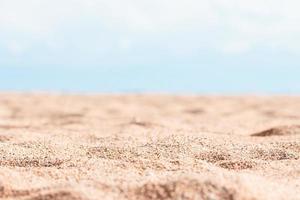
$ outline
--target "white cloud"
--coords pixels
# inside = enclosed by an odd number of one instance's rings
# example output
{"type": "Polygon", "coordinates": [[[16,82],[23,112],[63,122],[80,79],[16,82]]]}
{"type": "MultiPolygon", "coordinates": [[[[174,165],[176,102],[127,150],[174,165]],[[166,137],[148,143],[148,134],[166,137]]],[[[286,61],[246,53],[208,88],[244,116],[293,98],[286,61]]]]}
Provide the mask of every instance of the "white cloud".
{"type": "Polygon", "coordinates": [[[16,41],[10,41],[9,43],[8,41],[7,48],[8,49],[10,54],[14,56],[16,56],[20,55],[24,52],[25,48],[25,46],[16,41]]]}
{"type": "Polygon", "coordinates": [[[238,40],[229,42],[228,43],[223,45],[223,49],[222,49],[224,53],[229,54],[239,54],[244,53],[250,50],[251,47],[249,43],[246,42],[248,41],[236,41],[238,40]]]}
{"type": "MultiPolygon", "coordinates": [[[[0,0],[0,32],[5,32],[9,35],[31,35],[33,43],[35,40],[48,42],[53,40],[53,36],[64,31],[68,31],[66,27],[73,26],[80,26],[86,23],[90,23],[94,26],[102,26],[121,35],[127,34],[129,37],[134,39],[137,34],[140,37],[155,37],[158,41],[163,34],[163,36],[179,32],[189,32],[195,33],[193,37],[206,37],[205,40],[215,49],[225,53],[240,53],[249,51],[258,46],[267,46],[271,48],[283,48],[297,53],[300,49],[300,28],[299,24],[300,18],[300,11],[299,13],[300,2],[295,0],[255,0],[249,1],[231,0],[138,0],[44,0],[0,0]]],[[[131,42],[123,40],[119,42],[121,48],[129,48],[131,42]]],[[[196,42],[190,45],[198,45],[196,42]]]]}
{"type": "Polygon", "coordinates": [[[132,47],[132,43],[130,39],[126,38],[122,38],[119,43],[119,45],[120,49],[124,50],[128,50],[132,47]]]}

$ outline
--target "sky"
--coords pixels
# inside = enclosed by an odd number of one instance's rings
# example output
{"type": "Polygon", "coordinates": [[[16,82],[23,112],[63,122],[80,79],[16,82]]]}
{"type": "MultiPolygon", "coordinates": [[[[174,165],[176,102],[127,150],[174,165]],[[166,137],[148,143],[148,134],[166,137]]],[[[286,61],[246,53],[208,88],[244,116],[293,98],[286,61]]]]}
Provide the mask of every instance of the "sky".
{"type": "Polygon", "coordinates": [[[227,94],[251,93],[268,94],[300,94],[300,1],[294,0],[183,0],[42,0],[0,0],[0,91],[39,91],[115,93],[124,92],[200,93],[227,94]]]}

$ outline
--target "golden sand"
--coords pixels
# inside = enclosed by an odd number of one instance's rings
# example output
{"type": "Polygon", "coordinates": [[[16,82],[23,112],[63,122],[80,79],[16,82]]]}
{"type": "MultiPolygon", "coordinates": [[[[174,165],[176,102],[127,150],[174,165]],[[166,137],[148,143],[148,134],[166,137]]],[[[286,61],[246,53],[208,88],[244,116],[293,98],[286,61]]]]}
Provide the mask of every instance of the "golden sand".
{"type": "Polygon", "coordinates": [[[300,199],[300,97],[257,97],[253,96],[235,97],[192,96],[142,95],[68,95],[33,94],[2,94],[0,96],[0,199],[7,199],[123,199],[202,199],[209,200],[300,199]]]}

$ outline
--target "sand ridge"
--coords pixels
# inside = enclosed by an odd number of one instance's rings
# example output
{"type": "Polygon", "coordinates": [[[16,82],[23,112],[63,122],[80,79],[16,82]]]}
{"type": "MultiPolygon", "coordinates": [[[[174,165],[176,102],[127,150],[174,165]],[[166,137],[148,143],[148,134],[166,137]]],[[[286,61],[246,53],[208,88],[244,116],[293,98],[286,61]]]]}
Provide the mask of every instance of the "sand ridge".
{"type": "Polygon", "coordinates": [[[0,101],[0,199],[7,199],[208,199],[300,199],[300,113],[300,97],[268,96],[192,96],[158,95],[75,95],[41,94],[7,94],[1,93],[0,101]]]}

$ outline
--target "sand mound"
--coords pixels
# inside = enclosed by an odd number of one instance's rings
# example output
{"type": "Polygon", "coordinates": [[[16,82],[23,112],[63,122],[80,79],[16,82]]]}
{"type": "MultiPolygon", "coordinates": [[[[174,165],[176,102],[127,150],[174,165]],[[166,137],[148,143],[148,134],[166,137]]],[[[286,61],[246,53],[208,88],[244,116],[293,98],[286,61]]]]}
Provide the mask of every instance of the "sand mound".
{"type": "Polygon", "coordinates": [[[233,170],[241,170],[255,168],[253,167],[257,166],[257,162],[253,161],[242,160],[238,160],[234,161],[235,160],[230,160],[228,161],[223,161],[218,163],[218,167],[219,166],[226,169],[233,170]]]}
{"type": "Polygon", "coordinates": [[[220,183],[209,180],[204,180],[200,181],[195,179],[179,179],[181,180],[158,183],[147,183],[135,189],[135,193],[134,194],[133,199],[158,200],[169,199],[200,199],[231,200],[249,200],[256,199],[251,195],[245,194],[245,191],[231,185],[223,185],[220,183]]]}
{"type": "Polygon", "coordinates": [[[271,192],[279,186],[266,180],[255,176],[251,176],[244,174],[236,174],[225,172],[223,174],[217,173],[211,173],[209,172],[205,174],[183,175],[176,177],[169,177],[168,180],[164,180],[166,178],[161,178],[162,180],[153,181],[149,181],[139,186],[130,189],[126,196],[132,199],[157,200],[168,199],[181,199],[185,200],[196,199],[211,200],[209,199],[222,200],[250,200],[263,199],[286,198],[298,198],[298,196],[292,196],[285,193],[289,192],[288,188],[282,187],[276,195],[271,192]],[[254,185],[254,183],[259,183],[259,185],[254,185]]]}
{"type": "Polygon", "coordinates": [[[283,126],[275,127],[270,129],[264,130],[264,131],[252,134],[252,136],[263,136],[261,137],[268,136],[276,136],[289,135],[293,135],[300,134],[300,125],[293,125],[289,126],[283,126]]]}
{"type": "Polygon", "coordinates": [[[85,199],[75,192],[71,190],[65,189],[51,189],[47,188],[37,189],[29,189],[25,190],[21,189],[14,189],[10,187],[6,187],[2,185],[0,187],[0,198],[3,199],[16,199],[45,200],[58,200],[56,199],[63,200],[67,200],[71,199],[78,200],[83,200],[85,199]]]}

